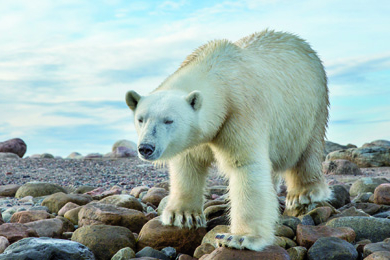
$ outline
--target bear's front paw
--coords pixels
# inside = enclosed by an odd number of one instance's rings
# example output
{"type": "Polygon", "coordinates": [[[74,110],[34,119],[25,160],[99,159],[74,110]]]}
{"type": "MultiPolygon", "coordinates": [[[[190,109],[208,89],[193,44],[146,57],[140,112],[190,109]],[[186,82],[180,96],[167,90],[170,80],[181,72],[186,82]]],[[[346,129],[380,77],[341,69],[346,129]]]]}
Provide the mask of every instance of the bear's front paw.
{"type": "Polygon", "coordinates": [[[259,251],[263,250],[266,246],[270,245],[274,241],[267,241],[263,238],[261,236],[247,235],[236,235],[228,233],[222,233],[216,235],[216,242],[217,246],[222,247],[224,247],[236,249],[248,249],[254,251],[259,251]]]}
{"type": "Polygon", "coordinates": [[[163,212],[161,220],[163,225],[176,226],[182,228],[184,227],[189,228],[193,228],[206,227],[206,221],[205,216],[203,212],[195,212],[185,211],[175,210],[165,209],[163,212]]]}

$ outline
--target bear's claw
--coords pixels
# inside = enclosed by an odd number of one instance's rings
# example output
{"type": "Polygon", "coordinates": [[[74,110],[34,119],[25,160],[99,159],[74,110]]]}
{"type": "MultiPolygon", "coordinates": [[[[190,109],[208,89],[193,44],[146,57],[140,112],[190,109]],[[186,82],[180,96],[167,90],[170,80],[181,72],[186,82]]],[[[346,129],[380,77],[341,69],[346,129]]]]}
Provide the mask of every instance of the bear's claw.
{"type": "Polygon", "coordinates": [[[180,213],[173,211],[164,211],[162,215],[161,222],[162,220],[163,225],[174,226],[176,226],[182,228],[193,228],[206,227],[206,221],[205,217],[203,213],[198,213],[180,212],[180,213]]]}

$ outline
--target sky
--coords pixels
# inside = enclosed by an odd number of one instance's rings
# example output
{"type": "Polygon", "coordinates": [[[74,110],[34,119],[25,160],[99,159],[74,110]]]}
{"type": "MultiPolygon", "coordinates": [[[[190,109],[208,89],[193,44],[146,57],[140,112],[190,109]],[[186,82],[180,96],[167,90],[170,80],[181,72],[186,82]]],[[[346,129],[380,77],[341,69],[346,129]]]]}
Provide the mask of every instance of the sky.
{"type": "Polygon", "coordinates": [[[307,40],[323,61],[328,76],[331,103],[329,126],[327,132],[327,140],[342,144],[352,143],[358,146],[377,139],[390,139],[390,2],[386,0],[353,0],[335,1],[299,0],[185,1],[136,1],[114,0],[98,1],[66,0],[3,0],[0,9],[0,141],[18,137],[27,143],[27,155],[46,153],[64,157],[75,151],[84,154],[110,152],[114,142],[121,139],[137,141],[131,112],[125,104],[124,97],[127,90],[134,90],[143,95],[149,93],[178,68],[185,57],[202,44],[215,39],[227,39],[233,41],[266,28],[294,33],[307,40]]]}

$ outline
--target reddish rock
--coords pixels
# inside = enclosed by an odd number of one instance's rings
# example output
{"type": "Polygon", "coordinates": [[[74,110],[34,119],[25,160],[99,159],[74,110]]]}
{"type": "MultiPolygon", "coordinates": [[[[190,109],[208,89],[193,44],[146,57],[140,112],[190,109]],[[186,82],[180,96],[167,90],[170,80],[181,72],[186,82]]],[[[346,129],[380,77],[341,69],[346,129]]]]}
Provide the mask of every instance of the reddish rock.
{"type": "Polygon", "coordinates": [[[15,197],[15,195],[17,191],[21,186],[16,184],[9,184],[7,185],[1,185],[0,188],[0,197],[4,196],[5,197],[15,197]]]}
{"type": "Polygon", "coordinates": [[[201,258],[203,255],[212,253],[215,249],[215,248],[212,244],[206,243],[205,243],[197,247],[194,253],[194,257],[197,258],[201,258]]]}
{"type": "Polygon", "coordinates": [[[144,203],[148,203],[148,202],[158,207],[158,206],[160,202],[164,197],[168,195],[168,191],[166,189],[162,188],[152,187],[154,188],[149,189],[146,195],[142,198],[142,202],[144,203]]]}
{"type": "Polygon", "coordinates": [[[138,251],[148,246],[153,248],[157,250],[160,250],[166,247],[174,247],[178,253],[179,252],[186,254],[192,255],[197,247],[201,244],[202,240],[206,233],[206,228],[191,229],[185,228],[181,229],[177,227],[171,226],[163,226],[158,218],[156,218],[146,223],[139,234],[138,243],[138,251]]]}
{"type": "Polygon", "coordinates": [[[26,223],[45,219],[54,218],[54,216],[48,213],[44,210],[35,210],[31,211],[23,211],[17,212],[13,214],[10,220],[11,223],[26,223]]]}
{"type": "Polygon", "coordinates": [[[390,183],[385,183],[380,185],[375,189],[374,194],[374,203],[379,204],[390,205],[390,183]]]}
{"type": "Polygon", "coordinates": [[[336,237],[348,241],[346,242],[351,242],[355,240],[356,235],[353,229],[346,227],[342,227],[334,228],[326,226],[312,226],[298,224],[296,235],[296,240],[299,245],[307,248],[308,250],[320,237],[336,237]]]}
{"type": "Polygon", "coordinates": [[[78,222],[80,227],[87,225],[98,224],[102,224],[118,226],[122,226],[127,228],[131,230],[132,232],[139,233],[144,224],[148,221],[145,216],[142,212],[136,210],[119,207],[114,205],[99,203],[90,203],[82,207],[78,215],[79,220],[78,222]]]}
{"type": "Polygon", "coordinates": [[[260,252],[253,251],[247,250],[238,250],[221,247],[214,250],[211,254],[205,255],[198,260],[238,260],[257,259],[261,259],[284,260],[291,260],[286,250],[278,246],[270,246],[260,252]]]}
{"type": "Polygon", "coordinates": [[[37,232],[33,229],[23,224],[17,223],[6,223],[1,225],[0,226],[0,236],[3,236],[7,238],[10,243],[11,244],[21,239],[29,237],[38,237],[38,236],[37,232]]]}
{"type": "Polygon", "coordinates": [[[307,214],[311,216],[316,226],[322,223],[327,221],[334,211],[331,207],[320,207],[314,209],[307,214]]]}
{"type": "Polygon", "coordinates": [[[179,256],[178,260],[198,260],[198,258],[195,258],[191,256],[186,254],[183,254],[179,256]]]}
{"type": "Polygon", "coordinates": [[[25,226],[29,227],[35,230],[37,233],[39,237],[61,238],[61,236],[64,231],[64,224],[60,219],[54,218],[52,219],[47,219],[26,223],[25,226]]]}
{"type": "Polygon", "coordinates": [[[59,211],[58,214],[60,216],[64,216],[67,211],[80,207],[78,204],[71,202],[66,203],[59,211]]]}
{"type": "Polygon", "coordinates": [[[16,154],[21,158],[23,157],[26,152],[27,148],[27,146],[25,142],[21,139],[19,138],[15,138],[2,142],[0,142],[0,152],[8,153],[12,153],[16,154]]]}

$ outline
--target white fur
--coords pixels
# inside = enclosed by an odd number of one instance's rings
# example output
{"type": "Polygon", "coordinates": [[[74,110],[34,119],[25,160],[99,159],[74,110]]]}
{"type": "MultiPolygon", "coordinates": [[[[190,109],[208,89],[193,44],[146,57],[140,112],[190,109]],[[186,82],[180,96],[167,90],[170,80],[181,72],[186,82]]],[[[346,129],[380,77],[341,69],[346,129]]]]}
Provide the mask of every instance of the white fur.
{"type": "Polygon", "coordinates": [[[284,171],[288,190],[287,205],[290,209],[306,207],[313,202],[325,200],[331,195],[321,173],[321,156],[328,115],[328,93],[325,73],[320,60],[307,43],[294,35],[271,31],[266,31],[243,38],[235,44],[225,40],[210,42],[189,55],[180,68],[148,96],[139,98],[135,93],[126,99],[135,113],[136,126],[139,136],[139,144],[150,143],[156,146],[156,151],[149,160],[157,162],[168,162],[170,167],[171,189],[168,204],[161,218],[164,224],[191,228],[205,225],[203,210],[203,195],[207,170],[212,162],[217,162],[222,172],[230,179],[229,192],[231,203],[231,234],[219,234],[216,239],[220,245],[236,248],[247,248],[253,250],[260,250],[273,243],[275,226],[278,216],[278,203],[273,181],[279,177],[274,175],[284,171]],[[195,110],[188,98],[192,91],[197,91],[198,98],[195,110]],[[175,122],[167,126],[163,122],[165,118],[172,118],[175,122]],[[142,124],[136,123],[139,116],[145,120],[142,124]]]}

